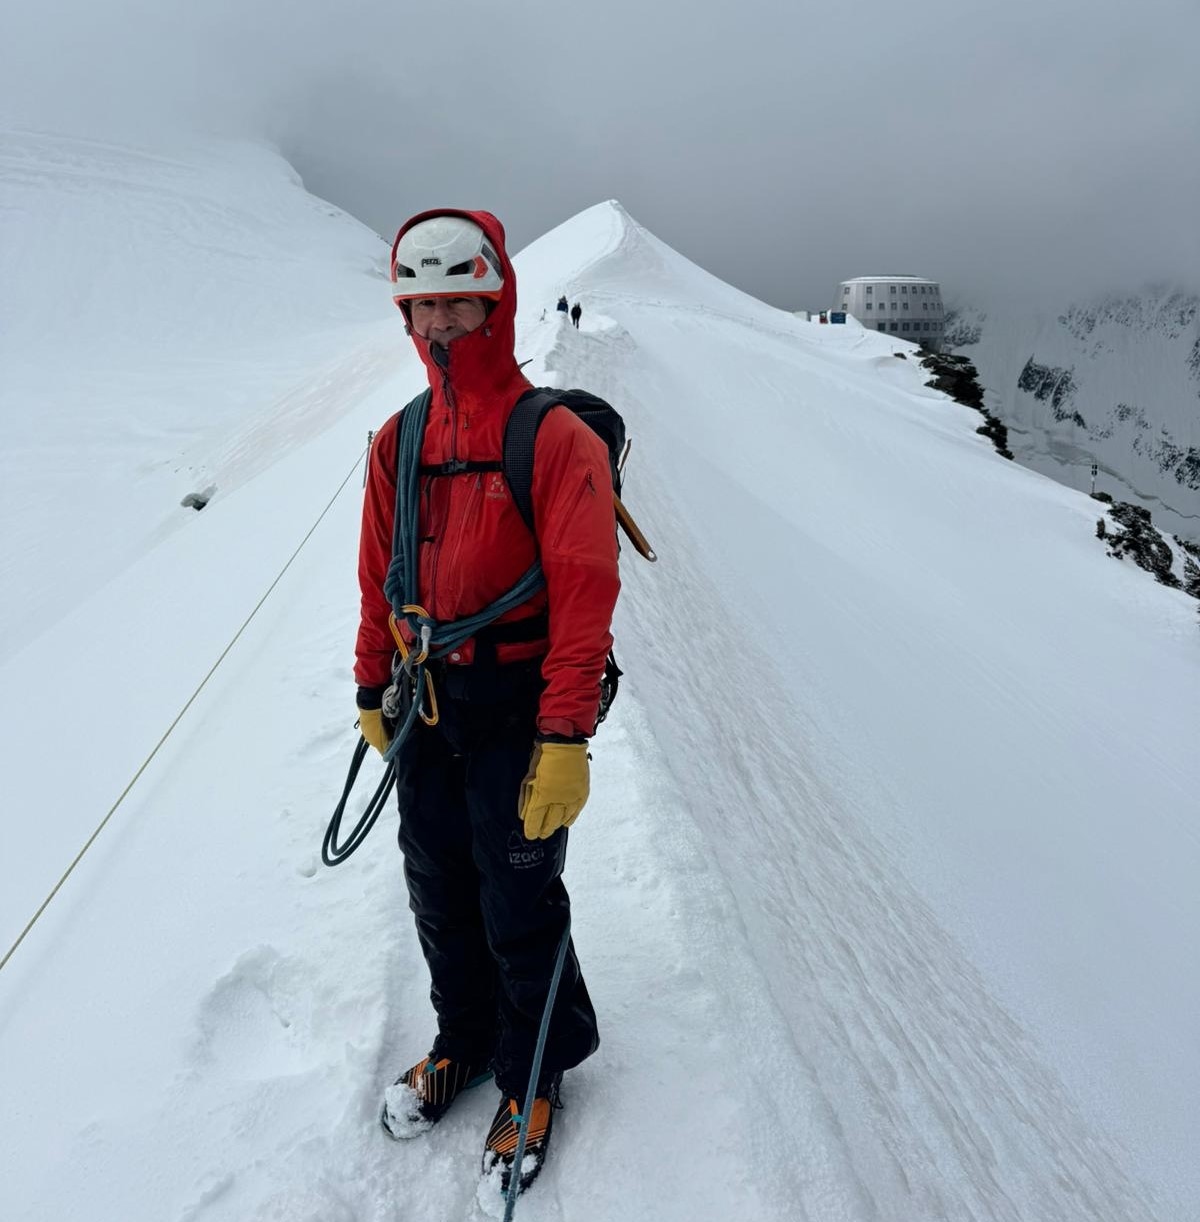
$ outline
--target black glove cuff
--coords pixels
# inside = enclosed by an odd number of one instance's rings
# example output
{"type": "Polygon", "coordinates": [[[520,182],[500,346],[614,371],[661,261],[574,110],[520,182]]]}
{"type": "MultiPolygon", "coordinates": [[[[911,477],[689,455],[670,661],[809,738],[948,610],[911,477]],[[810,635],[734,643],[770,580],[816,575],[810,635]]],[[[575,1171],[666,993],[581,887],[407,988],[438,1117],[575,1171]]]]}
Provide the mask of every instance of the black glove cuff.
{"type": "Polygon", "coordinates": [[[359,686],[357,690],[356,703],[358,708],[362,710],[373,710],[381,708],[383,695],[386,690],[386,686],[359,686]]]}

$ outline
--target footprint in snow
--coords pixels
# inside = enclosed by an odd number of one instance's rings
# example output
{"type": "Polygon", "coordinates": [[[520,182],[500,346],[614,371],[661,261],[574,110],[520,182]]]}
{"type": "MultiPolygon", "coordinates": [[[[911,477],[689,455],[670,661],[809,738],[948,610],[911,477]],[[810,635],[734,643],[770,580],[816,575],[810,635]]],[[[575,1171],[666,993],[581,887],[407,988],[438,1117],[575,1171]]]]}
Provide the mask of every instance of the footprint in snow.
{"type": "Polygon", "coordinates": [[[312,993],[299,964],[282,956],[271,946],[262,946],[241,955],[230,972],[217,980],[201,1003],[196,1021],[199,1030],[196,1062],[206,1067],[217,1065],[224,1070],[249,1079],[267,1079],[304,1070],[311,1065],[310,1051],[312,993]]]}

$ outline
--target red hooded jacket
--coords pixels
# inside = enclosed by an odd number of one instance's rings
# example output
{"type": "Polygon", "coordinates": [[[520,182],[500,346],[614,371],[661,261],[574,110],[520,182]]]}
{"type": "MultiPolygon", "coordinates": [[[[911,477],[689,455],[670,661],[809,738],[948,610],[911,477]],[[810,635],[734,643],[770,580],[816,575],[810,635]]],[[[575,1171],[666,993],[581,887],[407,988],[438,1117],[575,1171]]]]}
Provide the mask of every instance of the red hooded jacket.
{"type": "MultiPolygon", "coordinates": [[[[610,623],[619,588],[616,533],[607,447],[569,408],[552,409],[537,433],[531,490],[536,538],[530,533],[500,472],[471,472],[420,479],[418,599],[436,621],[447,622],[474,614],[514,586],[540,552],[546,588],[497,622],[511,622],[548,612],[549,639],[496,645],[497,661],[504,663],[540,657],[546,686],[539,706],[538,733],[574,736],[594,733],[604,661],[611,646],[610,623]]],[[[400,232],[433,215],[461,215],[479,223],[503,260],[503,294],[481,327],[449,343],[444,366],[433,357],[430,342],[412,333],[411,337],[426,368],[432,396],[421,454],[422,466],[454,461],[501,461],[505,426],[518,397],[530,387],[515,361],[516,277],[504,247],[504,228],[491,213],[436,210],[413,217],[400,232]]],[[[366,688],[389,684],[394,644],[388,624],[390,606],[382,590],[390,562],[395,508],[399,412],[380,429],[371,448],[360,541],[361,620],[356,643],[355,680],[366,688]]],[[[471,665],[475,658],[474,638],[445,657],[449,665],[471,665]]]]}

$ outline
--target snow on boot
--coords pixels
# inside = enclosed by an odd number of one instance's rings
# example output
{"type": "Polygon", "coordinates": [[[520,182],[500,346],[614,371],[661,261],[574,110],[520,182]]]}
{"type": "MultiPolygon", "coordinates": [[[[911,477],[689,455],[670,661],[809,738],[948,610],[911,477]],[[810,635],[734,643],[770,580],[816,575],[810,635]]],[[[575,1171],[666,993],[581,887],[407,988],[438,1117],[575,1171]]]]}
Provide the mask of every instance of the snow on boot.
{"type": "MultiPolygon", "coordinates": [[[[522,1126],[525,1122],[518,1099],[506,1096],[501,1101],[486,1140],[482,1166],[483,1176],[478,1195],[481,1204],[485,1204],[485,1198],[503,1198],[509,1190],[522,1126]]],[[[528,1122],[528,1130],[520,1172],[518,1194],[528,1189],[542,1169],[547,1155],[555,1111],[561,1108],[560,1093],[561,1074],[556,1074],[544,1092],[535,1099],[528,1122]]]]}
{"type": "Polygon", "coordinates": [[[481,1084],[492,1076],[490,1070],[445,1058],[435,1060],[432,1053],[411,1068],[386,1090],[380,1124],[394,1139],[405,1139],[417,1136],[427,1131],[442,1118],[462,1091],[481,1084]]]}

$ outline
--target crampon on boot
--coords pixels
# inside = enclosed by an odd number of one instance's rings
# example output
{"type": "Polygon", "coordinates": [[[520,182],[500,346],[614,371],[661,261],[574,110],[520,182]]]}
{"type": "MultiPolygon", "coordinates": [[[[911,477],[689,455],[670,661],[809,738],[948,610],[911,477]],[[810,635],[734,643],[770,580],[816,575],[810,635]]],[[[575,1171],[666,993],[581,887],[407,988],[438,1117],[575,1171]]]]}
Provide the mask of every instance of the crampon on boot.
{"type": "MultiPolygon", "coordinates": [[[[526,1123],[519,1101],[511,1096],[501,1099],[486,1140],[482,1168],[485,1186],[498,1188],[501,1196],[506,1195],[510,1186],[522,1125],[526,1123]]],[[[560,1093],[561,1073],[552,1079],[544,1092],[535,1098],[528,1121],[528,1130],[520,1172],[518,1193],[523,1192],[533,1183],[545,1163],[552,1130],[554,1113],[561,1108],[560,1093]]]]}
{"type": "Polygon", "coordinates": [[[435,1059],[432,1053],[411,1068],[386,1090],[380,1123],[389,1135],[397,1139],[411,1138],[427,1131],[442,1118],[461,1092],[489,1080],[493,1074],[486,1068],[444,1058],[435,1059]]]}

